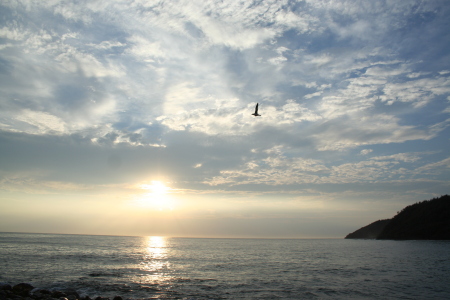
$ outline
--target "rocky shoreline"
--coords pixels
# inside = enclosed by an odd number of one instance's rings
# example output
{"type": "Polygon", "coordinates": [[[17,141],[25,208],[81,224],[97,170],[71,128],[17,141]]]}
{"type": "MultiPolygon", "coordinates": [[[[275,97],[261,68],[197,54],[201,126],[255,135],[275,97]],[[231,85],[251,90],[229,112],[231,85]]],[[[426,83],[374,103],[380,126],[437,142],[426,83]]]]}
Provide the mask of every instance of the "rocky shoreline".
{"type": "Polygon", "coordinates": [[[123,300],[123,298],[119,296],[112,298],[98,296],[94,298],[91,298],[87,295],[80,295],[77,291],[68,289],[69,290],[58,291],[60,290],[48,290],[34,287],[34,286],[28,283],[20,283],[15,285],[11,285],[7,283],[0,283],[0,300],[123,300]]]}

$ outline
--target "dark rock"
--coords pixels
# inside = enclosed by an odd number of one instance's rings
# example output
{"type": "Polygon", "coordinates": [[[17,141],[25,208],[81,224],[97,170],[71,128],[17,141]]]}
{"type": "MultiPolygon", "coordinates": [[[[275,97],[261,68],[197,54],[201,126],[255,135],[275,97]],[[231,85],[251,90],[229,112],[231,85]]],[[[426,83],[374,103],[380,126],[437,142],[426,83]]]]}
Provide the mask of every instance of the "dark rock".
{"type": "Polygon", "coordinates": [[[13,298],[11,297],[12,295],[16,296],[16,297],[18,296],[14,295],[12,291],[10,290],[0,290],[0,299],[3,300],[9,299],[13,298]]]}
{"type": "Polygon", "coordinates": [[[103,297],[99,296],[94,299],[96,300],[109,300],[109,298],[105,297],[103,297]]]}
{"type": "Polygon", "coordinates": [[[0,292],[0,299],[3,300],[9,300],[17,298],[16,297],[21,299],[23,298],[14,294],[10,295],[4,294],[1,290],[0,292]]]}
{"type": "Polygon", "coordinates": [[[51,293],[51,297],[54,298],[58,299],[62,297],[66,297],[67,296],[64,292],[55,290],[56,291],[52,291],[51,293]]]}
{"type": "Polygon", "coordinates": [[[34,288],[31,284],[25,283],[20,283],[12,287],[13,292],[17,295],[21,296],[26,297],[29,295],[30,291],[34,289],[34,288]]]}
{"type": "Polygon", "coordinates": [[[6,293],[2,290],[0,290],[0,300],[7,299],[8,299],[6,293]]]}
{"type": "Polygon", "coordinates": [[[0,283],[0,290],[12,290],[12,286],[10,284],[4,283],[0,283]]]}
{"type": "Polygon", "coordinates": [[[88,295],[84,295],[80,297],[80,300],[92,300],[88,295]]]}
{"type": "Polygon", "coordinates": [[[42,294],[46,294],[50,295],[51,293],[51,291],[45,289],[41,289],[39,290],[42,294]]]}
{"type": "Polygon", "coordinates": [[[66,298],[69,300],[77,300],[78,299],[75,295],[71,294],[69,296],[68,294],[66,298]]]}
{"type": "Polygon", "coordinates": [[[123,300],[121,296],[116,296],[112,299],[115,300],[123,300]]]}
{"type": "Polygon", "coordinates": [[[36,300],[40,300],[43,299],[44,295],[45,294],[42,294],[38,288],[36,288],[31,291],[30,292],[31,299],[32,298],[36,300]]]}
{"type": "Polygon", "coordinates": [[[13,296],[14,295],[15,295],[12,290],[0,290],[0,293],[9,297],[13,296]]]}
{"type": "Polygon", "coordinates": [[[66,294],[66,297],[70,300],[74,300],[70,298],[74,298],[72,297],[68,297],[70,296],[74,296],[75,298],[75,299],[79,299],[80,297],[79,293],[76,290],[72,289],[66,289],[62,291],[66,294]]]}
{"type": "Polygon", "coordinates": [[[31,294],[31,298],[35,300],[42,300],[45,298],[43,297],[44,295],[38,292],[35,292],[31,294]]]}
{"type": "Polygon", "coordinates": [[[48,290],[38,288],[34,288],[30,293],[31,298],[35,299],[36,300],[47,300],[51,299],[51,292],[48,290]]]}
{"type": "Polygon", "coordinates": [[[21,300],[25,298],[21,296],[14,293],[11,288],[11,290],[0,290],[0,299],[5,300],[3,299],[12,300],[21,300]]]}

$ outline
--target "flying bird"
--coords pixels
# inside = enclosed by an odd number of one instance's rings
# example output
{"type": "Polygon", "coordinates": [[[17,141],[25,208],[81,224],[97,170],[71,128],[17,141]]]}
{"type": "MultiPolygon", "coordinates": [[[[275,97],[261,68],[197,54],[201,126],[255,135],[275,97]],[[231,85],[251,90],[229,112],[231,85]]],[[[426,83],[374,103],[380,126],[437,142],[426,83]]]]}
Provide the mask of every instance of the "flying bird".
{"type": "Polygon", "coordinates": [[[262,115],[258,114],[258,108],[259,104],[257,102],[255,109],[255,111],[252,115],[256,116],[254,117],[260,116],[262,115]]]}

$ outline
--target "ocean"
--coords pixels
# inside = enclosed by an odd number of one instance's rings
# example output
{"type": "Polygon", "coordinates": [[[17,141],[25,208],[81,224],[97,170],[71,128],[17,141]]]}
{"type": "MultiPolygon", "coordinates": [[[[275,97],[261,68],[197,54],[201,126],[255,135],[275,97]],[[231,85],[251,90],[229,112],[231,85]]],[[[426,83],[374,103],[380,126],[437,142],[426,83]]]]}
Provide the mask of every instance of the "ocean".
{"type": "Polygon", "coordinates": [[[84,295],[109,297],[120,296],[125,299],[450,299],[450,241],[407,241],[320,239],[218,239],[104,236],[15,233],[0,233],[0,282],[12,284],[26,282],[40,288],[61,290],[74,289],[84,295]]]}

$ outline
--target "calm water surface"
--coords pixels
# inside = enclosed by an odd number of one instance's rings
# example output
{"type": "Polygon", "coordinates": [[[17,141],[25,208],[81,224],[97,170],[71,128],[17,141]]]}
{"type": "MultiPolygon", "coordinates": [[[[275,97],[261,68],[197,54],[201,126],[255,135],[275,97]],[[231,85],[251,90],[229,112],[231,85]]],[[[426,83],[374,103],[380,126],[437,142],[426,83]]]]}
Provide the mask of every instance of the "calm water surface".
{"type": "Polygon", "coordinates": [[[152,237],[129,237],[0,233],[0,281],[14,284],[27,281],[37,287],[59,289],[72,288],[91,297],[120,295],[125,299],[351,299],[450,299],[450,242],[440,241],[396,241],[312,239],[296,240],[254,239],[199,239],[152,237]]]}

